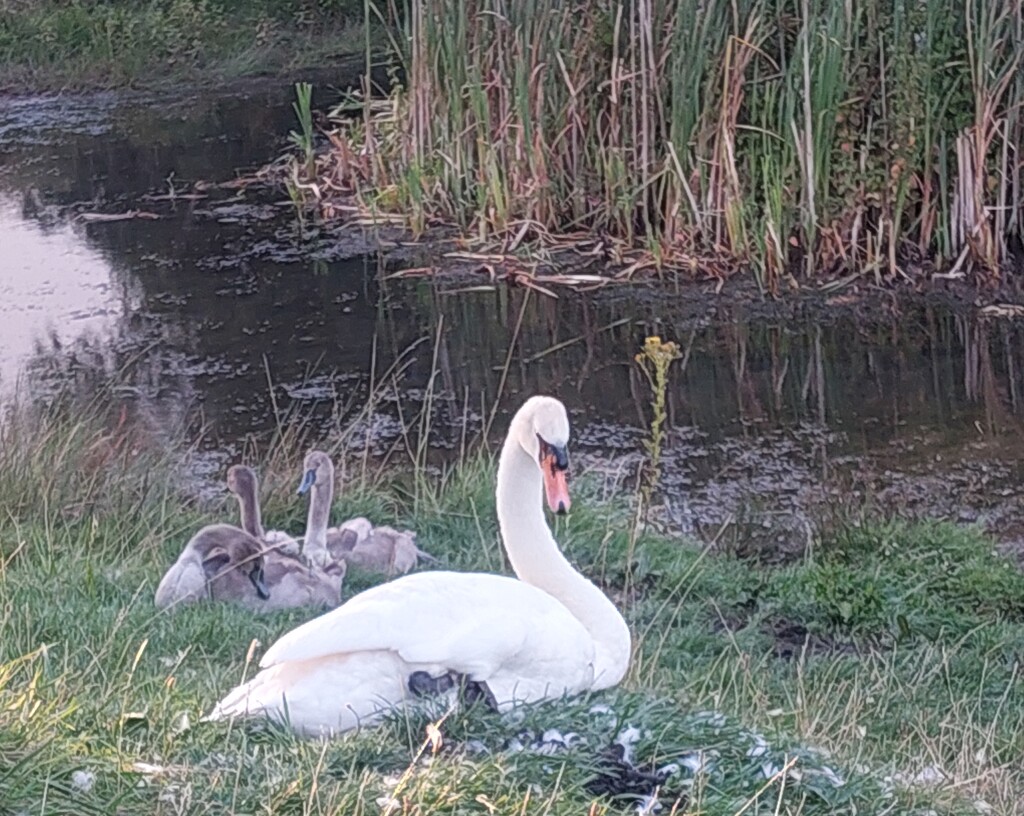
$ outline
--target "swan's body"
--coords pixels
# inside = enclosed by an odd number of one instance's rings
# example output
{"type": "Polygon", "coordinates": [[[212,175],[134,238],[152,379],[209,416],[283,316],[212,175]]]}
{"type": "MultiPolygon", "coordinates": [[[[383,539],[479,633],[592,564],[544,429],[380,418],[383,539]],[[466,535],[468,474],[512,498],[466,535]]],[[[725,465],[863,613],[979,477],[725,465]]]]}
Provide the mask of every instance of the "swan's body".
{"type": "Polygon", "coordinates": [[[416,546],[416,533],[410,530],[398,530],[387,525],[375,526],[364,517],[357,517],[327,531],[327,547],[333,559],[345,561],[348,565],[365,571],[381,573],[390,577],[407,573],[417,566],[420,559],[436,561],[432,556],[416,546]]]}
{"type": "Polygon", "coordinates": [[[204,601],[223,601],[237,603],[255,611],[261,611],[270,598],[265,579],[265,566],[262,543],[240,528],[225,524],[215,524],[201,528],[189,541],[178,558],[161,579],[155,594],[155,605],[162,609],[204,601]]]}
{"type": "Polygon", "coordinates": [[[594,649],[585,629],[551,596],[513,578],[495,575],[448,572],[425,572],[407,576],[363,592],[338,609],[296,629],[275,643],[260,662],[263,672],[225,697],[208,718],[214,720],[236,715],[261,715],[288,721],[293,729],[308,736],[335,733],[374,723],[381,713],[410,697],[408,678],[419,670],[435,677],[454,671],[485,683],[501,704],[536,701],[593,687],[594,649]],[[512,609],[530,609],[530,616],[516,617],[512,609]]]}
{"type": "Polygon", "coordinates": [[[618,684],[628,667],[631,639],[625,621],[601,591],[571,567],[559,551],[545,521],[539,501],[545,487],[553,510],[568,509],[564,477],[569,429],[564,407],[552,398],[538,397],[529,400],[513,419],[500,459],[498,478],[498,513],[504,544],[520,579],[479,573],[431,572],[406,576],[362,593],[338,608],[282,636],[263,656],[260,674],[228,694],[207,718],[215,720],[235,716],[265,716],[286,721],[298,732],[309,735],[330,734],[373,723],[384,712],[408,700],[410,675],[422,671],[433,677],[456,673],[487,686],[500,708],[618,684]]]}

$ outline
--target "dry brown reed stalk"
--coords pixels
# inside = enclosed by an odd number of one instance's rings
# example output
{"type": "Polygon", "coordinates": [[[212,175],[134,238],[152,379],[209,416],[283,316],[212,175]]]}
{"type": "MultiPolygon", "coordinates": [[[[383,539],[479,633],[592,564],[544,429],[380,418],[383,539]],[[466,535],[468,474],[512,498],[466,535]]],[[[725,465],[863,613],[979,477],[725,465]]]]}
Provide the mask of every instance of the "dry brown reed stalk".
{"type": "Polygon", "coordinates": [[[1006,264],[1012,239],[1023,233],[1022,184],[1024,1],[929,0],[896,4],[883,0],[599,0],[584,6],[525,0],[411,0],[406,14],[389,13],[409,44],[396,53],[405,77],[385,99],[372,98],[367,81],[361,99],[362,117],[338,119],[329,155],[319,158],[317,197],[328,215],[399,219],[417,234],[440,222],[456,225],[477,250],[521,253],[528,248],[564,249],[567,233],[602,241],[610,264],[632,265],[622,256],[638,251],[646,257],[630,274],[674,272],[717,277],[751,267],[764,288],[775,291],[781,283],[872,274],[878,283],[932,269],[994,281],[1006,264]]]}
{"type": "MultiPolygon", "coordinates": [[[[1006,253],[1006,233],[997,234],[994,228],[1001,216],[1005,225],[1005,210],[997,206],[995,224],[990,216],[990,177],[1003,162],[992,163],[992,149],[997,137],[1006,127],[1014,111],[1005,108],[1004,100],[1015,81],[1019,84],[1022,42],[1019,38],[1022,13],[1021,0],[1004,3],[988,3],[977,0],[966,0],[967,43],[972,89],[975,105],[973,123],[957,136],[956,149],[959,180],[958,203],[959,222],[955,226],[957,236],[982,272],[991,277],[998,277],[1001,257],[1006,253]]],[[[997,199],[1006,200],[1006,183],[999,183],[997,199]]],[[[1015,102],[1018,119],[1024,98],[1015,102]]]]}

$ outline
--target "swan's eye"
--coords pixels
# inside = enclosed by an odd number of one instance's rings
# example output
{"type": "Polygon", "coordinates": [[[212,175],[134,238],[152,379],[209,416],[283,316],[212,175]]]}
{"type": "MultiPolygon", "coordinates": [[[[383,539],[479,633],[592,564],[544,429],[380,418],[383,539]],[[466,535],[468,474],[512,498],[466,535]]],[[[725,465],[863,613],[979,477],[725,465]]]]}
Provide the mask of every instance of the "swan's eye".
{"type": "Polygon", "coordinates": [[[569,460],[567,448],[551,445],[538,435],[539,445],[539,460],[542,466],[546,464],[557,470],[564,471],[568,469],[569,465],[569,460]]]}

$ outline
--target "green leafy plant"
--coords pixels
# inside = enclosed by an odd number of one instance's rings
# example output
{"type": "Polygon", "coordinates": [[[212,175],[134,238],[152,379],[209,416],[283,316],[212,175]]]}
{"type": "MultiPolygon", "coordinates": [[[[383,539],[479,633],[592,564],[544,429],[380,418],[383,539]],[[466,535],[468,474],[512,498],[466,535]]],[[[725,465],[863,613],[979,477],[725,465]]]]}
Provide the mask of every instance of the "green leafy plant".
{"type": "Polygon", "coordinates": [[[666,397],[668,386],[669,371],[673,363],[681,356],[678,345],[671,341],[663,341],[657,336],[646,337],[645,343],[641,351],[635,355],[635,359],[651,390],[651,416],[649,430],[649,438],[643,442],[648,455],[646,474],[643,486],[645,499],[649,503],[651,494],[660,481],[660,464],[665,435],[664,425],[667,418],[666,397]]]}
{"type": "Polygon", "coordinates": [[[300,131],[291,131],[290,139],[300,152],[302,159],[302,169],[306,179],[312,179],[315,174],[315,163],[316,159],[312,113],[312,87],[311,83],[301,82],[295,84],[296,100],[293,104],[293,109],[295,113],[300,127],[300,131]]]}

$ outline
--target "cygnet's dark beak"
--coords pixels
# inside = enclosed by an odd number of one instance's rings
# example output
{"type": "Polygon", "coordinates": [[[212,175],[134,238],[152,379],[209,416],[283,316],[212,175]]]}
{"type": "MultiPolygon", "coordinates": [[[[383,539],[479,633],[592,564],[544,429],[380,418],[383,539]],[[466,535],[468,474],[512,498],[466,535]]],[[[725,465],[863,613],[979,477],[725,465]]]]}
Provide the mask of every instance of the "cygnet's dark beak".
{"type": "Polygon", "coordinates": [[[268,600],[270,597],[270,592],[265,582],[264,570],[262,564],[258,564],[249,572],[249,578],[257,592],[258,596],[263,600],[268,600]]]}
{"type": "Polygon", "coordinates": [[[308,469],[305,474],[302,481],[298,489],[298,494],[301,495],[306,493],[316,482],[316,469],[308,469]]]}

